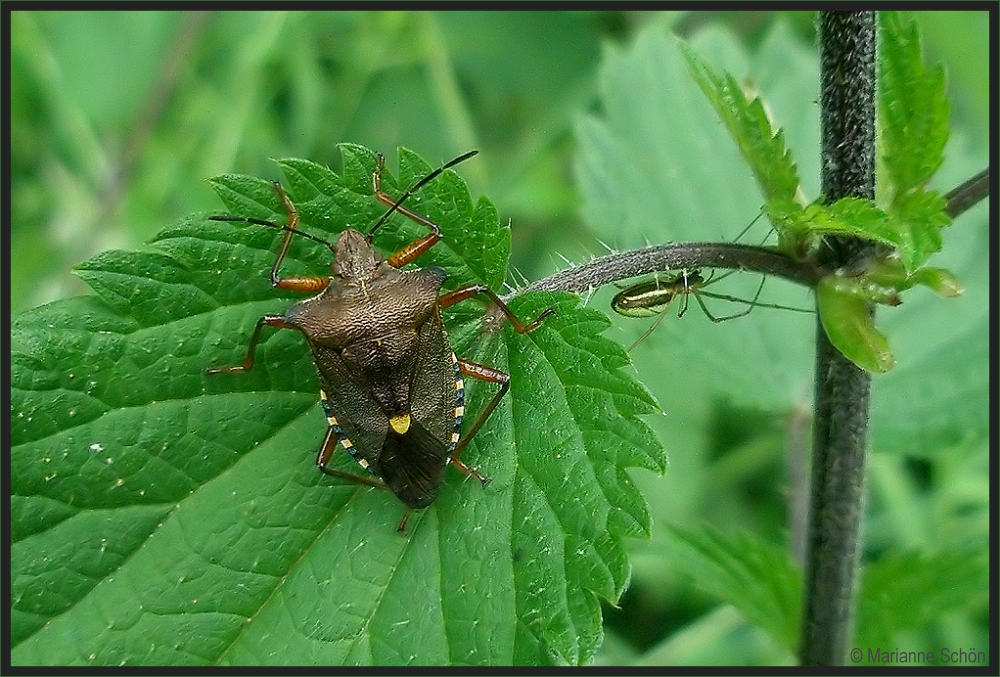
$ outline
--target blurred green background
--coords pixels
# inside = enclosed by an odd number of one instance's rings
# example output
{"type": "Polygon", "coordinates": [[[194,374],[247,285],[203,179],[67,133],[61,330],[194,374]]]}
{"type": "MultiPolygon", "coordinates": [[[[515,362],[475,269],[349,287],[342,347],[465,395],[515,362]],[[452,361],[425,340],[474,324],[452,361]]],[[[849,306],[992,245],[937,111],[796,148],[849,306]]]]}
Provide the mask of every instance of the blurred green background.
{"type": "MultiPolygon", "coordinates": [[[[228,171],[280,178],[271,158],[300,157],[339,168],[338,142],[351,141],[384,151],[394,167],[396,146],[410,147],[434,165],[475,147],[481,155],[458,168],[474,195],[487,195],[512,222],[514,266],[530,281],[564,266],[559,254],[575,260],[603,252],[604,235],[589,230],[575,181],[580,119],[602,115],[599,75],[608,50],[628,47],[639,30],[654,28],[689,39],[710,26],[732,32],[752,53],[780,22],[803,50],[815,50],[813,13],[557,12],[290,12],[13,12],[11,19],[11,230],[10,293],[13,312],[87,290],[69,268],[103,249],[138,249],[159,230],[193,212],[221,208],[205,178],[228,171]]],[[[672,466],[666,479],[639,474],[655,519],[707,520],[721,527],[737,526],[781,541],[786,529],[786,500],[773,477],[784,472],[783,450],[796,433],[808,435],[808,378],[780,417],[724,402],[702,412],[714,432],[670,441],[672,466]],[[756,432],[748,435],[721,425],[723,418],[756,432]]],[[[656,531],[652,545],[635,543],[635,579],[619,610],[609,608],[604,662],[775,662],[788,656],[663,563],[656,531]]],[[[966,145],[989,144],[989,31],[986,13],[917,13],[929,61],[946,63],[954,127],[966,145]]],[[[972,479],[980,508],[983,459],[962,454],[955,463],[895,456],[875,458],[869,533],[877,537],[920,514],[940,512],[943,493],[972,479]]],[[[986,624],[985,607],[931,631],[976,640],[986,624]]],[[[724,224],[713,223],[713,239],[732,239],[754,215],[741,208],[724,224]]],[[[673,416],[655,371],[643,371],[643,353],[636,350],[637,369],[673,416]]],[[[644,328],[616,319],[615,337],[629,342],[644,328]]],[[[817,186],[816,158],[799,158],[805,184],[817,186]]],[[[817,114],[814,84],[799,98],[817,114]]],[[[695,399],[699,385],[674,384],[675,390],[695,399]]],[[[922,544],[912,531],[902,545],[922,544]]],[[[791,304],[809,305],[801,293],[791,304]]],[[[689,324],[711,325],[693,317],[689,324]]]]}
{"type": "MultiPolygon", "coordinates": [[[[301,157],[338,167],[337,142],[354,141],[392,155],[399,144],[414,149],[433,164],[478,147],[482,155],[460,168],[474,195],[487,194],[514,226],[516,266],[531,280],[558,267],[555,251],[600,251],[583,227],[572,175],[574,119],[597,106],[597,76],[603,44],[626,44],[640,27],[656,22],[684,37],[709,23],[725,24],[752,46],[776,20],[787,21],[806,43],[814,41],[812,13],[391,13],[342,13],[14,12],[11,33],[11,188],[12,236],[11,299],[13,312],[87,290],[68,269],[105,248],[137,248],[164,226],[195,210],[218,209],[219,203],[203,179],[227,171],[279,178],[270,158],[301,157]]],[[[920,14],[930,58],[947,62],[956,121],[983,135],[988,127],[988,37],[986,21],[961,12],[920,14]]]]}

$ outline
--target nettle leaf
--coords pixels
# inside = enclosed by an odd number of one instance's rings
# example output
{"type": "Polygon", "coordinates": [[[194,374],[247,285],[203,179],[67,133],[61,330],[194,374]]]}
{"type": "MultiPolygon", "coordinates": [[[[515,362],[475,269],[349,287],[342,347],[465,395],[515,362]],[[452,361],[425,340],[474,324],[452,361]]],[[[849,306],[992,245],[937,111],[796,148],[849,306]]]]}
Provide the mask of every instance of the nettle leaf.
{"type": "MultiPolygon", "coordinates": [[[[824,330],[833,345],[858,366],[872,373],[884,373],[893,367],[895,360],[886,338],[874,325],[873,316],[869,309],[872,294],[876,291],[869,286],[859,289],[855,287],[856,279],[831,275],[821,279],[816,289],[817,307],[824,330]]],[[[893,294],[893,290],[883,290],[887,294],[893,294]]]]}
{"type": "Polygon", "coordinates": [[[804,207],[798,172],[780,129],[775,130],[762,101],[753,94],[748,96],[731,73],[718,74],[684,43],[680,43],[692,75],[723,122],[751,168],[765,198],[768,213],[778,231],[782,248],[793,253],[803,249],[797,242],[810,235],[849,234],[894,246],[904,264],[911,272],[924,263],[931,254],[941,249],[940,229],[951,222],[944,213],[945,200],[936,193],[923,187],[940,166],[948,133],[949,104],[945,96],[944,71],[940,66],[929,70],[923,64],[918,30],[914,21],[904,25],[897,12],[880,12],[879,110],[881,125],[881,149],[889,197],[885,210],[838,202],[830,206],[828,212],[816,206],[804,207]]]}
{"type": "Polygon", "coordinates": [[[929,259],[932,254],[941,250],[942,244],[942,228],[952,222],[945,211],[947,204],[945,198],[936,192],[917,189],[897,197],[889,208],[889,212],[902,242],[898,249],[900,260],[908,271],[914,271],[929,259]]]}
{"type": "Polygon", "coordinates": [[[840,235],[861,237],[897,247],[901,243],[896,231],[891,225],[891,218],[866,200],[848,197],[839,200],[830,205],[814,203],[803,208],[793,205],[768,205],[766,211],[771,219],[783,228],[802,237],[810,235],[840,235]]]}
{"type": "MultiPolygon", "coordinates": [[[[257,318],[286,309],[297,296],[271,288],[268,274],[284,233],[261,225],[212,221],[198,214],[161,232],[154,252],[106,252],[79,267],[97,295],[55,302],[14,318],[12,332],[11,566],[12,660],[15,664],[458,664],[581,663],[591,660],[602,638],[599,599],[618,600],[630,573],[621,538],[648,534],[647,506],[625,470],[632,465],[663,471],[664,451],[638,416],[658,410],[649,392],[621,370],[629,361],[622,347],[600,336],[610,322],[565,294],[535,294],[511,301],[515,314],[530,320],[550,306],[558,312],[527,336],[506,327],[478,333],[482,305],[446,319],[458,355],[511,373],[510,391],[462,456],[493,480],[486,488],[450,469],[436,503],[412,516],[405,536],[395,530],[405,508],[391,493],[320,474],[313,461],[327,424],[318,402],[315,368],[302,336],[292,331],[265,330],[251,371],[207,376],[206,367],[241,363],[257,318]]],[[[406,205],[440,224],[445,236],[418,263],[446,266],[452,286],[483,279],[495,286],[504,278],[510,235],[486,199],[473,203],[459,176],[447,171],[416,193],[406,205]]],[[[302,160],[281,160],[286,190],[299,211],[302,229],[327,240],[344,227],[370,228],[388,208],[373,198],[374,152],[345,143],[341,174],[302,160]]],[[[273,186],[262,179],[227,174],[211,180],[230,213],[281,223],[288,218],[273,186]]],[[[321,243],[293,237],[282,275],[328,275],[332,253],[321,243]]],[[[404,149],[398,179],[386,172],[383,188],[396,196],[432,168],[404,149]]],[[[385,253],[427,231],[395,214],[375,239],[385,253]]],[[[467,411],[478,412],[497,387],[467,379],[467,411]]],[[[344,453],[333,464],[352,473],[361,470],[344,453]]]]}
{"type": "Polygon", "coordinates": [[[800,181],[797,168],[786,145],[782,130],[773,128],[771,120],[762,100],[753,93],[748,97],[741,86],[731,74],[718,75],[682,41],[680,47],[687,61],[692,75],[739,147],[740,151],[750,166],[765,199],[769,203],[789,205],[801,202],[800,181]]]}
{"type": "MultiPolygon", "coordinates": [[[[608,47],[600,72],[601,115],[582,116],[576,125],[580,152],[575,167],[581,195],[581,211],[595,237],[615,248],[639,247],[652,242],[733,240],[759,212],[761,202],[752,177],[700,89],[695,84],[675,39],[655,27],[640,32],[630,48],[608,47]]],[[[678,320],[676,306],[631,354],[641,375],[648,370],[648,382],[669,415],[655,420],[669,445],[698,426],[714,393],[783,412],[809,384],[802,379],[811,364],[809,341],[794,338],[808,336],[815,321],[808,314],[758,308],[743,319],[720,323],[707,321],[694,299],[690,299],[691,311],[678,320]]],[[[803,81],[815,81],[812,51],[799,47],[783,33],[775,38],[776,62],[795,65],[779,73],[793,82],[798,99],[803,81]]],[[[699,34],[694,48],[717,55],[736,72],[747,59],[735,37],[711,28],[699,34]]],[[[811,292],[769,277],[759,301],[796,308],[811,306],[811,292]]],[[[747,300],[755,298],[761,276],[737,274],[720,281],[711,291],[747,300]]],[[[655,321],[616,317],[616,333],[627,347],[655,321]]],[[[805,138],[819,137],[815,112],[810,104],[789,117],[793,129],[817,127],[805,138]]],[[[748,305],[710,298],[706,303],[713,315],[723,316],[742,311],[748,305]]],[[[616,289],[598,290],[590,304],[608,310],[616,289]]],[[[764,227],[747,235],[747,240],[763,237],[764,227]]],[[[688,453],[681,443],[677,453],[688,453]]],[[[776,91],[787,91],[779,82],[776,91]]]]}
{"type": "Polygon", "coordinates": [[[793,651],[798,640],[802,584],[802,573],[786,550],[746,532],[723,533],[706,524],[690,529],[671,524],[670,534],[677,547],[670,557],[676,568],[691,576],[706,591],[738,609],[749,622],[765,630],[784,646],[793,651]]]}
{"type": "MultiPolygon", "coordinates": [[[[870,281],[872,285],[896,292],[909,289],[917,285],[921,285],[930,289],[940,296],[947,298],[954,298],[964,293],[964,287],[954,275],[945,269],[930,267],[923,267],[909,273],[898,259],[886,259],[870,264],[863,277],[870,281]]],[[[876,294],[871,300],[879,300],[876,294]]]]}
{"type": "Polygon", "coordinates": [[[928,69],[924,63],[918,25],[912,21],[905,21],[898,11],[879,12],[878,102],[880,159],[883,171],[879,173],[880,202],[885,200],[885,210],[898,219],[900,237],[905,243],[900,249],[900,258],[908,270],[914,270],[942,247],[941,230],[951,221],[944,212],[946,200],[935,192],[926,190],[926,184],[941,166],[949,133],[950,104],[946,95],[945,73],[941,64],[928,69]]]}
{"type": "Polygon", "coordinates": [[[939,64],[931,68],[925,67],[918,25],[913,20],[905,21],[898,11],[879,12],[878,109],[880,120],[881,157],[893,198],[925,184],[941,166],[949,133],[950,105],[946,95],[944,68],[939,64]]]}
{"type": "MultiPolygon", "coordinates": [[[[989,577],[989,549],[985,547],[971,547],[964,552],[891,552],[884,555],[876,562],[867,564],[862,572],[858,604],[857,647],[897,647],[899,633],[921,628],[947,614],[979,605],[985,610],[988,603],[989,577]]],[[[861,663],[870,664],[870,652],[864,651],[861,663]]]]}

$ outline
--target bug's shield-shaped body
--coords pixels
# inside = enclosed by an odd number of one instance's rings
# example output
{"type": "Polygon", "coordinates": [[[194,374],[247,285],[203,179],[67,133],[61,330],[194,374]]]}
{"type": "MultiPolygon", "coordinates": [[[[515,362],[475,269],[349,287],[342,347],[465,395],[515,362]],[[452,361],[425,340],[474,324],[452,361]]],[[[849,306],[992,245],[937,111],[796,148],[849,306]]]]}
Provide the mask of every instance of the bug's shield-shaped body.
{"type": "Polygon", "coordinates": [[[436,267],[401,271],[380,260],[359,232],[347,230],[338,238],[336,261],[352,268],[338,269],[337,265],[325,291],[288,309],[284,319],[302,330],[308,341],[318,369],[323,407],[338,441],[361,465],[383,480],[388,488],[411,508],[425,507],[434,500],[444,477],[447,461],[459,438],[463,411],[463,380],[442,323],[438,303],[440,289],[447,276],[444,270],[436,267]]]}

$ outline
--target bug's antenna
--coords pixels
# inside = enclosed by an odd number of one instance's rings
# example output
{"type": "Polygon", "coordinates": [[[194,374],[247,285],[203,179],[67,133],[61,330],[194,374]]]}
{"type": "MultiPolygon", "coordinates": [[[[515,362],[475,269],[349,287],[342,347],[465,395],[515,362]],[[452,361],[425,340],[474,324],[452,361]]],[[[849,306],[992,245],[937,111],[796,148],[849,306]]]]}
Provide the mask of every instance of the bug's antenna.
{"type": "Polygon", "coordinates": [[[327,241],[311,234],[289,226],[251,217],[244,217],[228,215],[218,215],[208,217],[208,220],[227,222],[242,222],[264,226],[295,234],[324,245],[333,251],[333,245],[327,241]]]}
{"type": "MultiPolygon", "coordinates": [[[[401,205],[419,189],[448,169],[478,154],[479,150],[472,150],[449,161],[421,179],[396,200],[381,218],[372,227],[367,236],[370,241],[376,230],[382,226],[394,212],[398,211],[401,205]]],[[[383,154],[377,153],[377,162],[376,176],[380,176],[384,168],[385,159],[383,154]]]]}

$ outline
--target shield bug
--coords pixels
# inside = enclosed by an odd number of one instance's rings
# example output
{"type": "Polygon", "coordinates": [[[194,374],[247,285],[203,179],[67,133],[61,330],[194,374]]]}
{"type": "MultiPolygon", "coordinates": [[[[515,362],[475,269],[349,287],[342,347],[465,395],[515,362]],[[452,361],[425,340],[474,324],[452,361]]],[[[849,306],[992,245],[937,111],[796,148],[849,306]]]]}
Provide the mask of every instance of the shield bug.
{"type": "Polygon", "coordinates": [[[669,277],[658,277],[635,284],[619,292],[612,300],[612,307],[615,312],[628,317],[644,317],[659,316],[650,326],[627,350],[632,350],[655,329],[665,316],[668,309],[679,296],[683,297],[678,307],[677,318],[682,317],[687,310],[689,297],[693,295],[706,316],[713,322],[720,322],[744,316],[750,313],[755,306],[803,312],[813,312],[809,310],[758,302],[766,277],[762,276],[754,298],[748,301],[734,296],[707,291],[704,288],[727,277],[737,271],[731,271],[716,277],[710,276],[706,279],[699,270],[683,271],[669,277]],[[747,304],[746,308],[739,312],[719,317],[712,314],[703,301],[702,296],[733,302],[747,304]]]}
{"type": "Polygon", "coordinates": [[[245,222],[284,230],[285,234],[270,274],[273,287],[317,294],[292,306],[283,315],[265,315],[257,321],[242,365],[208,368],[209,374],[247,371],[253,367],[256,347],[264,326],[298,330],[304,335],[317,368],[321,402],[329,424],[315,461],[323,473],[390,490],[408,507],[398,527],[402,532],[412,511],[430,505],[438,495],[448,463],[487,484],[486,477],[460,460],[460,454],[489,417],[510,386],[508,373],[456,357],[442,322],[441,310],[477,295],[484,295],[505,315],[519,334],[535,330],[553,310],[547,310],[530,323],[522,323],[496,294],[483,285],[473,284],[440,294],[448,274],[438,267],[401,270],[443,238],[439,225],[402,205],[414,192],[445,170],[477,153],[472,150],[427,175],[396,200],[381,188],[385,158],[379,153],[372,181],[375,198],[390,208],[366,234],[347,227],[332,245],[298,229],[299,214],[277,181],[273,184],[288,216],[286,225],[247,217],[228,215],[210,217],[219,221],[245,222]],[[329,276],[281,277],[280,267],[295,234],[325,244],[333,253],[329,276]],[[427,228],[429,232],[385,259],[372,245],[372,236],[395,211],[427,228]],[[500,387],[463,436],[464,376],[496,384],[500,387]],[[338,445],[347,451],[369,474],[358,475],[326,467],[338,445]]]}

